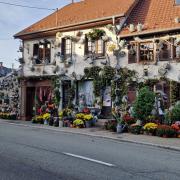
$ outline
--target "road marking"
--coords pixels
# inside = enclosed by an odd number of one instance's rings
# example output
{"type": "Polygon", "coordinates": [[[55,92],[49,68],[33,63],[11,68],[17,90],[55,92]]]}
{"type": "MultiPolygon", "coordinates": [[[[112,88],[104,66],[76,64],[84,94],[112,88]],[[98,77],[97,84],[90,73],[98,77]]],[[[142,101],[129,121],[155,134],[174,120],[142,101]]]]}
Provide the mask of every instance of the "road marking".
{"type": "Polygon", "coordinates": [[[74,157],[85,160],[93,162],[104,165],[111,167],[115,167],[116,166],[110,163],[105,162],[97,160],[82,156],[69,153],[65,152],[63,152],[63,154],[69,156],[74,157]]]}

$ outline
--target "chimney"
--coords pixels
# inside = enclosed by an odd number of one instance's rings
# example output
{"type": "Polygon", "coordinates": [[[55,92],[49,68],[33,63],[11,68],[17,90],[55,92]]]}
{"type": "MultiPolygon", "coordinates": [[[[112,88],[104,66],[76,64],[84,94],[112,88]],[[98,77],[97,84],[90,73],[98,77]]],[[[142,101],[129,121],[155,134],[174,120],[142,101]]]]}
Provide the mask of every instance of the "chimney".
{"type": "Polygon", "coordinates": [[[3,67],[3,62],[0,62],[0,68],[3,67]]]}

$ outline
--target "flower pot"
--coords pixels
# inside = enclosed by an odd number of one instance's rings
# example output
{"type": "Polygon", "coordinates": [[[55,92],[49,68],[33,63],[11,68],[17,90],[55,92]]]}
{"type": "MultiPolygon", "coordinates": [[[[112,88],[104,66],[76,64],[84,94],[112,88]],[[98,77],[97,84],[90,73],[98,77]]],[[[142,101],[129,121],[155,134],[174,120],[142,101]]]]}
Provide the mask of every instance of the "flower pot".
{"type": "Polygon", "coordinates": [[[59,127],[59,117],[54,117],[54,125],[55,127],[59,127]]]}
{"type": "Polygon", "coordinates": [[[123,131],[123,125],[119,124],[117,124],[116,128],[117,132],[116,130],[117,133],[122,133],[123,131]]]}
{"type": "Polygon", "coordinates": [[[92,121],[85,121],[85,126],[86,128],[90,128],[92,125],[92,121]]]}
{"type": "Polygon", "coordinates": [[[46,118],[44,121],[44,125],[48,125],[48,120],[46,118]]]}

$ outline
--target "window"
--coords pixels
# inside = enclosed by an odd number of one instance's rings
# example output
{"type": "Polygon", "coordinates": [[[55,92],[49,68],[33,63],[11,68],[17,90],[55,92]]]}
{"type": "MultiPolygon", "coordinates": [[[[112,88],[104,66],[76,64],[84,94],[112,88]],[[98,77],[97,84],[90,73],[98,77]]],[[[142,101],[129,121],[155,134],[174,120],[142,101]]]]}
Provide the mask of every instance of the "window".
{"type": "Polygon", "coordinates": [[[37,64],[41,64],[43,63],[48,64],[50,63],[51,55],[51,46],[50,42],[45,42],[47,43],[43,43],[35,44],[33,46],[33,56],[35,60],[36,65],[37,64]]]}
{"type": "Polygon", "coordinates": [[[163,42],[161,46],[161,48],[159,52],[159,60],[162,61],[166,61],[171,59],[171,43],[169,42],[163,42]]]}
{"type": "Polygon", "coordinates": [[[147,61],[153,61],[154,59],[154,46],[153,42],[142,42],[144,43],[140,43],[140,61],[144,61],[142,62],[147,61]]]}
{"type": "Polygon", "coordinates": [[[61,55],[65,58],[67,58],[71,56],[72,54],[72,40],[67,38],[63,38],[62,40],[61,47],[61,55]]]}
{"type": "Polygon", "coordinates": [[[176,44],[175,44],[173,48],[174,54],[174,58],[176,59],[180,59],[180,43],[176,44]]]}
{"type": "Polygon", "coordinates": [[[131,43],[128,47],[129,51],[128,52],[128,62],[129,64],[134,63],[138,62],[137,61],[137,47],[138,49],[137,44],[133,43],[131,43]]]}
{"type": "Polygon", "coordinates": [[[87,36],[85,39],[85,54],[87,55],[92,53],[96,53],[94,54],[98,56],[97,57],[105,56],[105,43],[101,38],[97,40],[93,41],[88,40],[87,36]]]}

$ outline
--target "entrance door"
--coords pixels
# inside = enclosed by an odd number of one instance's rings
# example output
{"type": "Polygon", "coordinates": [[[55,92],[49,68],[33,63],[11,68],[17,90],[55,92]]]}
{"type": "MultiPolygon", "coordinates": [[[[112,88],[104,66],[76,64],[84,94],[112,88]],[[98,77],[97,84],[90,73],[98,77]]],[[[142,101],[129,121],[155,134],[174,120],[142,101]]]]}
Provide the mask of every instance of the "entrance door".
{"type": "Polygon", "coordinates": [[[63,108],[69,107],[68,106],[70,94],[70,93],[69,89],[71,88],[71,81],[63,81],[63,86],[62,84],[63,88],[63,97],[62,101],[63,105],[62,103],[63,108]]]}
{"type": "Polygon", "coordinates": [[[35,87],[27,87],[26,100],[26,118],[27,120],[31,120],[33,116],[33,109],[34,103],[35,91],[35,87]]]}

